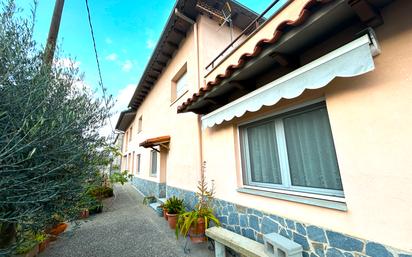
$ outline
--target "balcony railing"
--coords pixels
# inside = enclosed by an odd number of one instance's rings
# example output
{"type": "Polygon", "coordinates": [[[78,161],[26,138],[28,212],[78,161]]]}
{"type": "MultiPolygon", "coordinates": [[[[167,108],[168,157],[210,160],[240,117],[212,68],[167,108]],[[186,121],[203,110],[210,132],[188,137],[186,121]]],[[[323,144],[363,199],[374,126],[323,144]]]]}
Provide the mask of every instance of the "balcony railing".
{"type": "Polygon", "coordinates": [[[241,45],[241,43],[245,41],[252,36],[272,18],[282,11],[284,7],[285,7],[294,0],[275,0],[257,17],[221,52],[208,64],[205,68],[208,72],[205,77],[207,77],[213,70],[219,64],[224,61],[226,57],[241,45]],[[273,9],[274,10],[274,13],[269,16],[266,20],[264,16],[273,9]],[[259,23],[260,20],[264,20],[265,22],[259,23]],[[247,36],[241,40],[243,36],[247,36]]]}

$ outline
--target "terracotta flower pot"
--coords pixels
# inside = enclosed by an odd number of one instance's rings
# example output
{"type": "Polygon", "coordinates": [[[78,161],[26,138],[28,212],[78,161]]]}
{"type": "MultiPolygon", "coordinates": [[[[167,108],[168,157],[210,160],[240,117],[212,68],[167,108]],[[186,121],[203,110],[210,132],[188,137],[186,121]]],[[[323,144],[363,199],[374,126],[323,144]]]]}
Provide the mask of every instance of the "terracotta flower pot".
{"type": "Polygon", "coordinates": [[[89,210],[87,209],[85,209],[80,212],[80,216],[83,220],[84,219],[89,217],[89,210]]]}
{"type": "Polygon", "coordinates": [[[171,229],[175,229],[176,227],[177,220],[178,218],[178,214],[171,214],[167,213],[167,217],[169,225],[169,226],[171,229]]]}
{"type": "Polygon", "coordinates": [[[55,241],[57,238],[57,236],[65,231],[68,225],[65,223],[60,223],[48,231],[48,234],[50,234],[50,241],[55,241]]]}
{"type": "Polygon", "coordinates": [[[167,212],[166,209],[163,209],[163,215],[166,221],[168,220],[167,212]]]}
{"type": "Polygon", "coordinates": [[[50,242],[50,240],[48,237],[47,239],[40,243],[39,242],[39,247],[38,245],[39,249],[38,252],[40,253],[44,251],[48,246],[50,242]]]}
{"type": "Polygon", "coordinates": [[[189,232],[189,236],[192,242],[195,243],[201,243],[206,241],[205,230],[205,223],[203,218],[198,218],[197,223],[198,224],[193,224],[190,228],[189,232]]]}

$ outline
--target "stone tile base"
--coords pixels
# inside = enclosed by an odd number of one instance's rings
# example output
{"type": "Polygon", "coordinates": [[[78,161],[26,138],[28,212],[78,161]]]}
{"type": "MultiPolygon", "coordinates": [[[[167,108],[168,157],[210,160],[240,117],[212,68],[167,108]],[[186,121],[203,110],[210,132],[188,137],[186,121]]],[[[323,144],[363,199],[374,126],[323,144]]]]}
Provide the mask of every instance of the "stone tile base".
{"type": "MultiPolygon", "coordinates": [[[[374,242],[354,237],[313,225],[300,222],[276,215],[266,213],[219,199],[215,199],[215,203],[214,210],[223,227],[227,229],[259,242],[263,243],[263,234],[271,233],[275,232],[294,241],[303,246],[303,257],[412,257],[412,253],[410,253],[374,242]]],[[[169,186],[166,186],[166,193],[167,197],[176,196],[183,199],[187,209],[193,209],[196,203],[195,193],[193,192],[169,186]]]]}
{"type": "Polygon", "coordinates": [[[151,181],[136,177],[133,177],[132,182],[133,185],[141,192],[146,196],[154,196],[157,198],[164,198],[166,195],[166,184],[164,183],[159,183],[151,181]]]}

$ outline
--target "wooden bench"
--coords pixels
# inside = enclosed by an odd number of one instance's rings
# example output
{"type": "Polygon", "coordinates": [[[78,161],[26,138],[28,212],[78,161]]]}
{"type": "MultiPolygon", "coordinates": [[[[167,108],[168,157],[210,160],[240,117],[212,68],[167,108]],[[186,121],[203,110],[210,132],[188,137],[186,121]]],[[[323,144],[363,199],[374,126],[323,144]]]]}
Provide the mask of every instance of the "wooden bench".
{"type": "Polygon", "coordinates": [[[250,257],[268,257],[264,250],[264,245],[260,243],[220,227],[212,227],[206,230],[206,236],[207,236],[215,241],[215,257],[226,257],[225,246],[229,247],[243,256],[250,257]]]}

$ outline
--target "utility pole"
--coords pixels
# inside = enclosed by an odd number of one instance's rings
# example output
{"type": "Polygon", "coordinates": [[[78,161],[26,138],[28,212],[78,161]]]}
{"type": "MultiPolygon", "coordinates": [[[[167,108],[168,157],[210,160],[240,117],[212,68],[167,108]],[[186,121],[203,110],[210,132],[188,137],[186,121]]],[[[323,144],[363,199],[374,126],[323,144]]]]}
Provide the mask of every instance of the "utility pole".
{"type": "Polygon", "coordinates": [[[46,47],[45,52],[44,60],[45,64],[50,66],[52,63],[54,56],[59,29],[64,4],[64,0],[56,0],[56,1],[52,18],[49,31],[46,47]]]}

